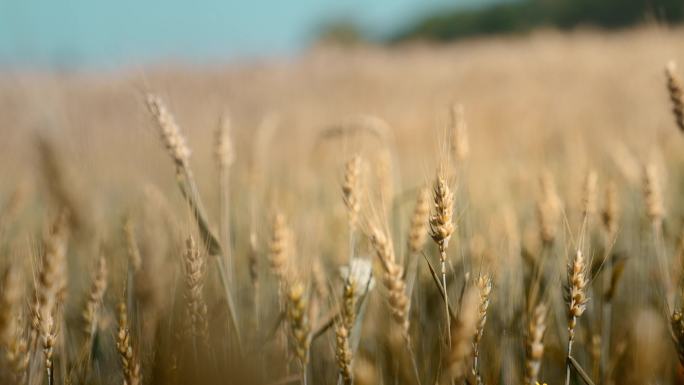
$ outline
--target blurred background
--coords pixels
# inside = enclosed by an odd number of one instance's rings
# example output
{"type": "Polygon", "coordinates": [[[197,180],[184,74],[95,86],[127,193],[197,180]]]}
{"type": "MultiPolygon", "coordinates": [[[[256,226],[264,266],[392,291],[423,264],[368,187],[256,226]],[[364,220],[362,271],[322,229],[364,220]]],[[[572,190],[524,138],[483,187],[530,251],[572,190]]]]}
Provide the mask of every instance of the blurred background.
{"type": "MultiPolygon", "coordinates": [[[[51,143],[83,196],[105,212],[129,205],[145,182],[173,189],[173,177],[144,104],[145,91],[161,94],[190,142],[199,180],[212,194],[214,132],[222,115],[230,115],[237,152],[236,175],[246,175],[259,146],[258,133],[270,127],[269,167],[273,184],[296,184],[297,178],[313,183],[310,152],[315,150],[319,132],[361,114],[379,117],[391,128],[396,154],[397,190],[413,187],[433,171],[441,131],[448,125],[450,104],[463,103],[470,130],[472,173],[499,176],[503,189],[493,189],[484,181],[471,184],[483,209],[514,193],[526,196],[525,184],[534,183],[543,166],[569,174],[565,166],[572,161],[574,177],[561,183],[581,183],[585,167],[628,155],[638,159],[650,159],[659,143],[672,144],[673,130],[663,86],[662,68],[669,59],[684,60],[684,31],[678,25],[684,18],[684,0],[410,0],[176,1],[0,0],[0,150],[9,155],[0,167],[0,179],[16,182],[31,178],[42,162],[36,155],[36,143],[51,143]],[[619,148],[619,156],[606,151],[606,141],[619,148]]],[[[348,143],[332,152],[328,171],[332,176],[358,144],[348,143]]]]}
{"type": "Polygon", "coordinates": [[[525,33],[540,27],[550,27],[565,30],[581,27],[594,27],[606,29],[624,28],[647,22],[672,24],[680,22],[684,14],[684,2],[677,0],[353,0],[236,1],[213,0],[193,2],[152,0],[143,2],[130,0],[110,1],[67,0],[58,2],[37,0],[3,0],[0,4],[0,66],[7,68],[55,68],[59,69],[108,68],[173,60],[186,63],[201,64],[224,62],[257,57],[292,56],[323,41],[347,44],[364,42],[384,45],[414,40],[450,41],[479,35],[525,33]]]}

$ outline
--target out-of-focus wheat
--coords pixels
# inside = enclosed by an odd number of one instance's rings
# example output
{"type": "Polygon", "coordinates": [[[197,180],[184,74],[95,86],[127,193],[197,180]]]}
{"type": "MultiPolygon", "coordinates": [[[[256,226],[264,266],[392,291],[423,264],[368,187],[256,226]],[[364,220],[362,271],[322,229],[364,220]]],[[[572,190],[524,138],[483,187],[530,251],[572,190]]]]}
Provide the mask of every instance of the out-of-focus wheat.
{"type": "Polygon", "coordinates": [[[667,87],[672,105],[672,110],[676,123],[680,130],[684,131],[684,89],[682,85],[682,81],[676,71],[677,70],[675,61],[669,61],[666,66],[665,72],[667,80],[667,87]]]}
{"type": "Polygon", "coordinates": [[[546,330],[546,323],[547,307],[543,304],[538,304],[535,308],[528,325],[526,345],[525,376],[525,384],[529,385],[533,385],[537,384],[539,374],[541,367],[544,350],[544,344],[543,340],[546,330]]]}
{"type": "Polygon", "coordinates": [[[86,349],[90,348],[91,341],[97,329],[99,320],[99,313],[107,286],[108,272],[107,264],[105,259],[102,255],[97,261],[97,266],[91,284],[90,290],[87,297],[85,307],[83,314],[83,318],[85,323],[84,331],[86,334],[86,349]]]}
{"type": "Polygon", "coordinates": [[[128,319],[127,308],[124,302],[120,302],[117,309],[118,315],[118,330],[116,336],[116,346],[120,357],[124,380],[124,385],[137,385],[141,383],[142,378],[139,361],[132,345],[130,333],[130,327],[128,323],[128,319]]]}

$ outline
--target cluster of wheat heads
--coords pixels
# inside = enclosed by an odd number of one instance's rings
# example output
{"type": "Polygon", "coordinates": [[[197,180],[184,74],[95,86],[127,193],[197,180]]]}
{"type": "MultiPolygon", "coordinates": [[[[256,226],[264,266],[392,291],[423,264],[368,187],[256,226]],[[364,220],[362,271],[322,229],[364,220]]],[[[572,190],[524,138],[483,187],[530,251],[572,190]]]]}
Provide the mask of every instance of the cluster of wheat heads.
{"type": "MultiPolygon", "coordinates": [[[[562,175],[541,171],[539,188],[529,187],[530,204],[497,210],[491,235],[474,232],[468,185],[470,147],[463,107],[454,105],[446,134],[439,137],[439,160],[430,179],[400,187],[395,179],[397,155],[385,123],[365,115],[323,132],[321,141],[365,135],[373,146],[348,152],[338,168],[337,184],[305,198],[314,200],[333,190],[330,210],[319,213],[315,204],[290,205],[291,195],[279,190],[257,191],[258,161],[253,161],[249,186],[233,185],[231,169],[241,155],[232,142],[229,119],[223,116],[217,128],[215,148],[219,209],[216,217],[207,209],[192,167],[190,146],[174,117],[159,96],[149,94],[144,102],[171,160],[184,209],[176,210],[161,191],[147,187],[143,206],[128,212],[110,231],[89,229],[87,216],[60,177],[57,156],[48,142],[41,145],[46,175],[56,184],[41,236],[28,247],[4,246],[0,282],[0,384],[189,384],[193,383],[304,384],[610,384],[681,383],[684,379],[684,321],[683,299],[684,231],[675,205],[667,205],[662,171],[656,163],[643,162],[641,188],[633,188],[601,177],[601,168],[584,170],[583,183],[557,185],[562,175]],[[248,204],[249,218],[238,218],[230,206],[237,194],[248,204]],[[574,203],[563,199],[563,189],[575,189],[581,198],[574,203]],[[334,216],[337,224],[319,219],[334,216]]],[[[676,124],[683,131],[684,91],[674,63],[666,65],[666,83],[676,124]]],[[[2,209],[0,236],[5,242],[21,212],[16,195],[2,209]]]]}

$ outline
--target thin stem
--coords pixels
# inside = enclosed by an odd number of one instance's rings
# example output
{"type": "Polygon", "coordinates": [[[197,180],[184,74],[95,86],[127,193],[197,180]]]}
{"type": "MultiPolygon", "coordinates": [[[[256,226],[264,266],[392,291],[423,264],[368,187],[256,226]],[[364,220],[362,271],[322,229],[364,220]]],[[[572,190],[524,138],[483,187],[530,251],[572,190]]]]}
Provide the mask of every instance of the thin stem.
{"type": "Polygon", "coordinates": [[[444,245],[440,243],[440,256],[441,268],[442,282],[442,286],[444,290],[444,295],[445,311],[447,323],[447,336],[448,346],[451,347],[451,339],[452,341],[451,332],[451,323],[449,311],[448,293],[446,279],[446,251],[444,245]]]}
{"type": "MultiPolygon", "coordinates": [[[[570,336],[568,340],[567,362],[566,363],[566,378],[565,385],[569,385],[570,383],[570,369],[571,371],[570,362],[570,358],[572,353],[572,349],[574,336],[573,337],[574,330],[570,330],[570,336]]],[[[576,321],[576,317],[572,316],[572,323],[573,325],[576,321]]]]}
{"type": "Polygon", "coordinates": [[[603,350],[601,357],[601,368],[603,372],[602,382],[606,382],[605,374],[607,367],[608,359],[611,355],[612,307],[612,299],[607,297],[606,292],[610,287],[612,278],[613,262],[610,256],[609,236],[606,232],[604,239],[605,239],[604,244],[605,253],[604,257],[605,265],[602,272],[603,276],[602,293],[603,301],[602,322],[601,326],[602,334],[601,339],[603,350]]]}
{"type": "Polygon", "coordinates": [[[302,376],[301,380],[303,385],[307,385],[308,383],[307,369],[308,365],[304,364],[302,366],[302,376]]]}
{"type": "Polygon", "coordinates": [[[182,194],[192,210],[203,240],[207,248],[210,255],[213,255],[217,263],[220,278],[223,289],[224,288],[226,300],[230,316],[230,320],[235,331],[238,348],[241,355],[243,351],[240,336],[239,324],[237,318],[236,308],[233,299],[229,280],[227,276],[226,269],[222,255],[224,251],[219,242],[211,231],[207,219],[206,213],[202,204],[197,186],[194,180],[191,170],[187,167],[180,167],[178,175],[178,184],[182,194]]]}
{"type": "Polygon", "coordinates": [[[234,269],[232,261],[231,248],[230,219],[230,192],[229,188],[230,174],[227,167],[222,167],[220,171],[219,181],[220,187],[220,221],[221,241],[223,246],[224,256],[224,261],[226,265],[228,282],[230,283],[232,288],[234,277],[234,269]]]}
{"type": "Polygon", "coordinates": [[[422,385],[420,378],[419,371],[417,365],[416,359],[415,358],[415,354],[411,345],[410,337],[406,334],[404,337],[406,344],[407,349],[409,354],[418,385],[422,385]]]}

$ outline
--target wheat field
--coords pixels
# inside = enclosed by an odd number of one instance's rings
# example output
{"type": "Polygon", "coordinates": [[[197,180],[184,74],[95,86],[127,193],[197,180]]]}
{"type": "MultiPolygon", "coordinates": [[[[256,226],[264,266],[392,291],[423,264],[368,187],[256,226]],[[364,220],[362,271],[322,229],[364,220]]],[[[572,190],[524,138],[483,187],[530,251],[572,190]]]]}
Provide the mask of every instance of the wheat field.
{"type": "Polygon", "coordinates": [[[418,44],[395,47],[317,47],[290,58],[200,66],[167,64],[105,72],[3,72],[0,76],[0,181],[0,384],[471,384],[684,384],[684,274],[684,94],[684,29],[649,26],[615,33],[585,30],[564,34],[546,29],[527,36],[478,39],[441,46],[418,44]]]}

